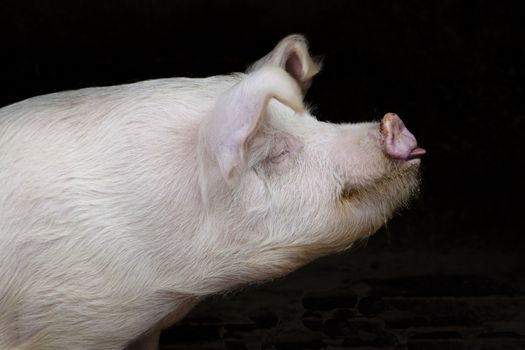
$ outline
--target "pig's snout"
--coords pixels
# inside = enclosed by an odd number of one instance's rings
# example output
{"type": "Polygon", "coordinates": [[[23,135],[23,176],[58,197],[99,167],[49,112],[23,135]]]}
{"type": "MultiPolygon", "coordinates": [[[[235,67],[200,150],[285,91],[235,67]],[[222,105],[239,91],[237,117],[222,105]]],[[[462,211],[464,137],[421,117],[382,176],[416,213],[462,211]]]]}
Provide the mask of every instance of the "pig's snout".
{"type": "Polygon", "coordinates": [[[427,152],[422,148],[417,147],[417,141],[415,137],[405,126],[402,120],[394,113],[388,113],[381,119],[380,128],[384,151],[388,156],[394,159],[407,161],[420,158],[427,152]]]}

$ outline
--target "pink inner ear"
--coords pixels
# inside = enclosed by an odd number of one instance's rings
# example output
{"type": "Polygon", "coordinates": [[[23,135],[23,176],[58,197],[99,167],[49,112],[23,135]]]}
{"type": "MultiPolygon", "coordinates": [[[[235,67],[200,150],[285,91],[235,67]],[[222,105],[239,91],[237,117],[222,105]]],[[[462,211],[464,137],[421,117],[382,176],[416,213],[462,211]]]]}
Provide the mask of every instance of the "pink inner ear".
{"type": "Polygon", "coordinates": [[[298,55],[294,50],[287,58],[286,62],[285,63],[285,70],[300,83],[302,83],[304,79],[304,74],[301,61],[298,55]]]}

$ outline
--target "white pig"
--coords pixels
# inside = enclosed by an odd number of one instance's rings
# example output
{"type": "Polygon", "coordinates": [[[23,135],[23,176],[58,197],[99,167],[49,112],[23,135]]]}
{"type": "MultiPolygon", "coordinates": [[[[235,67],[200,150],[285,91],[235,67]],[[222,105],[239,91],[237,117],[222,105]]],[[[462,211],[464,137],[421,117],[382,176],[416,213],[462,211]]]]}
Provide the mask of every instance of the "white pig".
{"type": "Polygon", "coordinates": [[[424,152],[396,114],[388,113],[381,122],[337,125],[318,121],[303,105],[303,95],[320,66],[310,57],[304,37],[292,34],[281,41],[274,50],[243,73],[199,79],[178,78],[154,80],[119,86],[81,89],[31,98],[0,109],[0,349],[156,349],[160,330],[176,322],[204,297],[245,284],[279,277],[322,255],[346,249],[374,232],[417,192],[419,159],[424,152]]]}

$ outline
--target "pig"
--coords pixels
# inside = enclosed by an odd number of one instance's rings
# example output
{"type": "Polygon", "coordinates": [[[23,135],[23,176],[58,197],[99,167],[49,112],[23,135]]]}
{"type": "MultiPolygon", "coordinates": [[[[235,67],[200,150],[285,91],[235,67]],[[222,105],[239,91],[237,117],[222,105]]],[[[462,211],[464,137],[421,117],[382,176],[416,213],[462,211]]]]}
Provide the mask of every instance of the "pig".
{"type": "Polygon", "coordinates": [[[0,349],[157,349],[160,331],[176,322],[205,297],[251,283],[270,280],[286,274],[320,256],[350,248],[353,243],[373,234],[400,208],[418,193],[420,159],[425,152],[397,115],[389,112],[378,122],[339,125],[316,120],[305,105],[302,98],[321,66],[309,53],[306,39],[300,35],[290,35],[243,73],[195,79],[177,78],[153,80],[118,86],[87,88],[31,98],[0,109],[0,349]]]}

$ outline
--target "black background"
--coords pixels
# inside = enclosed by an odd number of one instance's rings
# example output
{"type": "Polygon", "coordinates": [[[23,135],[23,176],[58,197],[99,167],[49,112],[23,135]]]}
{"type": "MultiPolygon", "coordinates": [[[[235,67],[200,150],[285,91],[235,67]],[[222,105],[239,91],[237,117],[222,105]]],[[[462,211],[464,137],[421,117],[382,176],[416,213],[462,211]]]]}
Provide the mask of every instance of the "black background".
{"type": "Polygon", "coordinates": [[[307,35],[314,55],[324,55],[324,66],[305,99],[314,105],[318,119],[339,122],[378,120],[387,111],[397,112],[429,153],[424,159],[422,196],[406,211],[373,237],[348,253],[320,259],[286,278],[223,297],[215,297],[197,307],[182,323],[162,335],[164,349],[301,349],[305,348],[466,349],[525,349],[525,243],[523,225],[523,197],[525,193],[522,174],[524,141],[525,14],[510,2],[416,1],[231,1],[17,1],[0,1],[1,106],[35,95],[90,86],[111,85],[147,79],[178,76],[200,77],[244,70],[251,63],[268,52],[282,37],[295,32],[307,35]]]}

